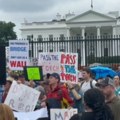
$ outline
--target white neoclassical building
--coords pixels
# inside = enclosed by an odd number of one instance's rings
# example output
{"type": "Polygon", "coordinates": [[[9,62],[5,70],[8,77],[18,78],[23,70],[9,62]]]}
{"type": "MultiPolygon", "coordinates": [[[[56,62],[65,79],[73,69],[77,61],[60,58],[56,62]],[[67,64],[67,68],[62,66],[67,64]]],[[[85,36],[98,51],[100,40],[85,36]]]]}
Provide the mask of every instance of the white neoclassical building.
{"type": "Polygon", "coordinates": [[[47,22],[34,22],[30,23],[26,21],[25,22],[21,24],[21,34],[22,38],[29,38],[32,34],[33,36],[33,38],[50,38],[63,37],[78,36],[82,36],[83,38],[87,35],[88,36],[95,35],[93,36],[110,35],[120,35],[120,21],[119,12],[117,11],[109,12],[108,14],[104,14],[91,10],[90,10],[78,15],[76,15],[72,13],[66,14],[66,15],[63,20],[60,14],[57,14],[57,19],[47,22]]]}
{"type": "MultiPolygon", "coordinates": [[[[110,12],[106,14],[104,14],[97,12],[93,10],[89,10],[79,15],[75,15],[74,13],[70,13],[65,15],[64,20],[63,17],[62,19],[60,14],[57,14],[57,18],[51,21],[45,22],[34,22],[30,23],[26,21],[23,21],[25,22],[21,24],[21,35],[23,39],[31,38],[31,36],[37,40],[38,37],[38,39],[45,38],[49,38],[46,40],[50,41],[49,40],[55,41],[52,39],[57,38],[70,37],[74,36],[83,37],[83,39],[87,36],[96,36],[100,38],[100,36],[115,35],[120,35],[120,21],[119,12],[117,11],[110,12]]],[[[115,56],[119,54],[120,56],[120,53],[118,53],[120,46],[117,41],[117,43],[113,42],[109,43],[109,46],[102,45],[101,42],[97,42],[96,44],[92,45],[93,47],[93,51],[90,47],[90,51],[88,46],[87,51],[88,51],[87,55],[88,57],[92,50],[97,57],[105,56],[105,51],[107,51],[108,56],[115,56]],[[116,51],[115,49],[115,43],[117,47],[116,51]],[[102,48],[101,50],[101,46],[105,46],[102,48]],[[95,49],[98,52],[94,52],[95,49]]],[[[73,51],[77,53],[77,49],[80,49],[81,53],[81,65],[85,65],[85,45],[84,43],[80,44],[74,44],[75,47],[72,48],[78,48],[73,51]]],[[[47,47],[47,51],[43,45],[43,47],[39,46],[34,47],[35,50],[33,51],[36,51],[36,48],[42,48],[43,51],[47,52],[49,47],[50,50],[52,47],[53,51],[56,51],[58,49],[57,45],[49,45],[51,46],[47,47]]],[[[69,44],[66,45],[70,48],[71,48],[71,45],[69,44]]],[[[59,48],[62,49],[60,45],[59,44],[59,48]]],[[[35,52],[36,55],[34,56],[37,56],[37,52],[35,52]]],[[[64,48],[65,49],[66,49],[65,45],[64,48]]]]}

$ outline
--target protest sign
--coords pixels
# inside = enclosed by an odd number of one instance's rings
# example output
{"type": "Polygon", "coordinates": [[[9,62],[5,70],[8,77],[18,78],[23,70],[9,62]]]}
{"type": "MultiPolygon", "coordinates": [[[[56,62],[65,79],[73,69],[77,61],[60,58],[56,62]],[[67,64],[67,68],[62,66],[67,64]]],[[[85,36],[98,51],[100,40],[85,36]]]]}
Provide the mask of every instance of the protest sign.
{"type": "Polygon", "coordinates": [[[61,78],[61,82],[65,82],[70,81],[73,83],[77,83],[78,81],[78,69],[77,71],[78,67],[78,54],[76,53],[62,53],[61,56],[61,74],[60,72],[61,78]]]}
{"type": "Polygon", "coordinates": [[[14,112],[14,116],[18,119],[16,120],[37,120],[39,118],[47,118],[48,117],[48,113],[47,108],[41,108],[41,109],[31,112],[26,112],[28,113],[24,112],[14,112]]]}
{"type": "Polygon", "coordinates": [[[10,40],[9,43],[9,68],[12,70],[23,70],[23,67],[27,65],[28,65],[29,61],[29,42],[26,40],[10,40]]]}
{"type": "Polygon", "coordinates": [[[50,112],[51,116],[51,120],[69,120],[73,115],[78,113],[77,109],[51,109],[50,112]]]}
{"type": "Polygon", "coordinates": [[[43,74],[52,73],[57,72],[55,73],[60,73],[60,53],[49,53],[45,52],[47,53],[43,52],[45,53],[39,53],[39,59],[38,64],[43,67],[43,74]]]}
{"type": "Polygon", "coordinates": [[[6,98],[4,103],[8,105],[14,110],[24,112],[28,112],[33,111],[37,103],[40,93],[40,92],[34,89],[22,84],[18,84],[17,82],[13,81],[13,82],[10,89],[8,94],[6,98]]]}
{"type": "Polygon", "coordinates": [[[42,66],[26,66],[25,68],[24,66],[24,71],[26,80],[35,80],[36,81],[43,80],[43,77],[42,66]]]}

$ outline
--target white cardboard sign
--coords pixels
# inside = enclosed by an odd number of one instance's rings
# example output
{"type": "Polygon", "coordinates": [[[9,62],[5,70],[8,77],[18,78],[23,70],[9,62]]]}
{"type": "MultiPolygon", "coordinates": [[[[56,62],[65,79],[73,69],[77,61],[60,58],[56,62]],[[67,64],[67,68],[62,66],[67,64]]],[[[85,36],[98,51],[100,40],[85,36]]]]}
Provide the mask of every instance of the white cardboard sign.
{"type": "Polygon", "coordinates": [[[10,40],[9,43],[9,68],[12,70],[23,70],[23,67],[29,64],[29,42],[26,40],[10,40]]]}
{"type": "Polygon", "coordinates": [[[41,108],[41,109],[31,112],[26,112],[28,113],[24,112],[14,112],[14,116],[18,119],[16,120],[37,120],[39,118],[44,118],[48,117],[48,113],[47,108],[41,108]]]}
{"type": "Polygon", "coordinates": [[[60,53],[56,53],[42,52],[44,53],[39,53],[39,60],[38,64],[43,67],[43,74],[52,73],[56,72],[54,73],[60,73],[60,53]]]}
{"type": "Polygon", "coordinates": [[[50,110],[51,120],[69,120],[73,115],[78,113],[77,109],[52,109],[50,110]]]}
{"type": "Polygon", "coordinates": [[[62,53],[61,56],[61,73],[60,74],[61,78],[61,82],[65,82],[69,81],[73,83],[78,83],[78,54],[76,53],[62,53]]]}
{"type": "Polygon", "coordinates": [[[8,105],[14,110],[21,112],[28,112],[33,111],[37,103],[40,93],[40,92],[34,89],[22,84],[19,84],[15,81],[13,81],[13,82],[10,89],[8,94],[6,98],[4,103],[8,105]]]}

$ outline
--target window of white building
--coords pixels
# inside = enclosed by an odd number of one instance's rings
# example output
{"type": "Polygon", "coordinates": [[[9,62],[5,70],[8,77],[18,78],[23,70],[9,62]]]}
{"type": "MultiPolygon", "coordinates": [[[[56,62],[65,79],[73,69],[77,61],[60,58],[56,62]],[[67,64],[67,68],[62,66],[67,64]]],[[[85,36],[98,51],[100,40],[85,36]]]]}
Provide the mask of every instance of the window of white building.
{"type": "Polygon", "coordinates": [[[49,41],[53,41],[53,35],[51,33],[49,36],[49,41]]]}
{"type": "Polygon", "coordinates": [[[104,48],[104,56],[108,56],[108,48],[104,48]]]}
{"type": "Polygon", "coordinates": [[[42,35],[38,35],[38,41],[43,41],[42,35]]]}
{"type": "Polygon", "coordinates": [[[27,35],[27,40],[29,40],[33,39],[33,35],[27,35]]]}
{"type": "Polygon", "coordinates": [[[64,40],[65,40],[64,34],[60,34],[60,36],[59,40],[63,41],[64,40]]]}

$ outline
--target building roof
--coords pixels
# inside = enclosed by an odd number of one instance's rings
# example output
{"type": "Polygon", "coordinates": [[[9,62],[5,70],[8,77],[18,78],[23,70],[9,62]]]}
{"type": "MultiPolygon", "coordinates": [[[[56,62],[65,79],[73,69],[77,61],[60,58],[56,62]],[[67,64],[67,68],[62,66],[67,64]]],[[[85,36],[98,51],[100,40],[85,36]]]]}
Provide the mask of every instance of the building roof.
{"type": "Polygon", "coordinates": [[[116,21],[116,18],[115,17],[111,17],[111,16],[100,13],[92,10],[88,10],[90,11],[87,11],[70,19],[66,22],[68,23],[75,22],[90,22],[93,21],[91,22],[98,21],[116,21]]]}

